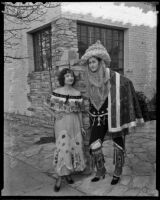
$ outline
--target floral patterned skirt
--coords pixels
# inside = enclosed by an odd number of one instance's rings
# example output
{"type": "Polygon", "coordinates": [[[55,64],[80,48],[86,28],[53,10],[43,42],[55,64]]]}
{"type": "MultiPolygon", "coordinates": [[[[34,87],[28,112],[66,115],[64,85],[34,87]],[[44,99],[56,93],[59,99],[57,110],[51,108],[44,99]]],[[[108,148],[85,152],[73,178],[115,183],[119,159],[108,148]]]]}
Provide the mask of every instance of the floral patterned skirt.
{"type": "Polygon", "coordinates": [[[68,113],[70,114],[65,113],[61,113],[61,116],[58,116],[55,122],[55,129],[56,145],[56,149],[54,153],[54,156],[53,165],[56,171],[57,175],[61,176],[68,175],[75,171],[83,171],[85,168],[85,159],[84,154],[82,137],[81,133],[80,124],[78,116],[78,114],[74,113],[68,113]]]}

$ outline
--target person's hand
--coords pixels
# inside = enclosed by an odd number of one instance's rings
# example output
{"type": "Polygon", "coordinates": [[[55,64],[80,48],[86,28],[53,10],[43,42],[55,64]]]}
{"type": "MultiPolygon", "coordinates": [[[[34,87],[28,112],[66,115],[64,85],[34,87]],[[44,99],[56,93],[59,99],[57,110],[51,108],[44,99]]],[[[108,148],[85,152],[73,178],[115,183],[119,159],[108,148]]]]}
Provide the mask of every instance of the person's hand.
{"type": "Polygon", "coordinates": [[[81,128],[81,132],[83,136],[86,136],[86,132],[82,126],[81,128]]]}

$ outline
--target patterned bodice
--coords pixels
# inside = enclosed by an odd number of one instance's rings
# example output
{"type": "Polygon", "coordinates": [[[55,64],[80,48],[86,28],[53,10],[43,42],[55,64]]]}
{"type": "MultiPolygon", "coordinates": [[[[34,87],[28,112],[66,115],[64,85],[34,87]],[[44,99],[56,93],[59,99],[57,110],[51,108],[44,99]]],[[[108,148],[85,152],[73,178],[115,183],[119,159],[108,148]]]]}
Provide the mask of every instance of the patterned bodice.
{"type": "Polygon", "coordinates": [[[51,107],[54,111],[59,112],[64,112],[68,113],[75,112],[81,112],[83,108],[83,101],[82,96],[79,95],[79,96],[66,95],[60,94],[53,92],[51,98],[51,107]]]}

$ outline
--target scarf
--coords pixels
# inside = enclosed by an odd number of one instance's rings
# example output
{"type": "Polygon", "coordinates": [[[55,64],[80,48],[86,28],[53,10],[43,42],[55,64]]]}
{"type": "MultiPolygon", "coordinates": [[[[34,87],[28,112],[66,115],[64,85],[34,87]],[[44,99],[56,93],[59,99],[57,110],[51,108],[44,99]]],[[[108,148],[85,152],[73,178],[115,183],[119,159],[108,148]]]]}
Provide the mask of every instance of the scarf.
{"type": "Polygon", "coordinates": [[[87,89],[88,97],[89,97],[91,102],[97,110],[99,110],[105,101],[108,95],[108,94],[110,87],[109,75],[109,71],[105,69],[105,65],[104,61],[100,61],[99,65],[99,69],[95,72],[92,72],[87,66],[87,89]]]}

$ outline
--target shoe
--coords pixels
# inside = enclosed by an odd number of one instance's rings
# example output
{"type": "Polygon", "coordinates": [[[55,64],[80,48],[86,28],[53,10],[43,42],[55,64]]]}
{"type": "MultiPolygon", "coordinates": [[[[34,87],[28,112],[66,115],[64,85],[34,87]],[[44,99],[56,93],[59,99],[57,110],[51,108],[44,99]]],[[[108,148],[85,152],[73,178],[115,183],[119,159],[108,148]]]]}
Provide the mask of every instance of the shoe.
{"type": "Polygon", "coordinates": [[[111,182],[111,185],[114,185],[118,183],[120,179],[120,177],[113,176],[113,178],[111,182]]]}
{"type": "Polygon", "coordinates": [[[100,180],[100,179],[104,179],[105,177],[105,175],[98,177],[97,176],[92,179],[91,178],[91,182],[96,182],[100,180]]]}
{"type": "Polygon", "coordinates": [[[65,178],[68,184],[73,184],[74,182],[72,178],[70,177],[72,176],[65,176],[65,178]]]}
{"type": "Polygon", "coordinates": [[[56,182],[54,187],[54,191],[57,192],[60,190],[61,185],[61,179],[59,184],[57,184],[59,180],[59,179],[60,178],[56,179],[56,182]]]}
{"type": "Polygon", "coordinates": [[[59,192],[60,188],[61,187],[56,185],[55,184],[54,189],[55,192],[59,192]]]}

